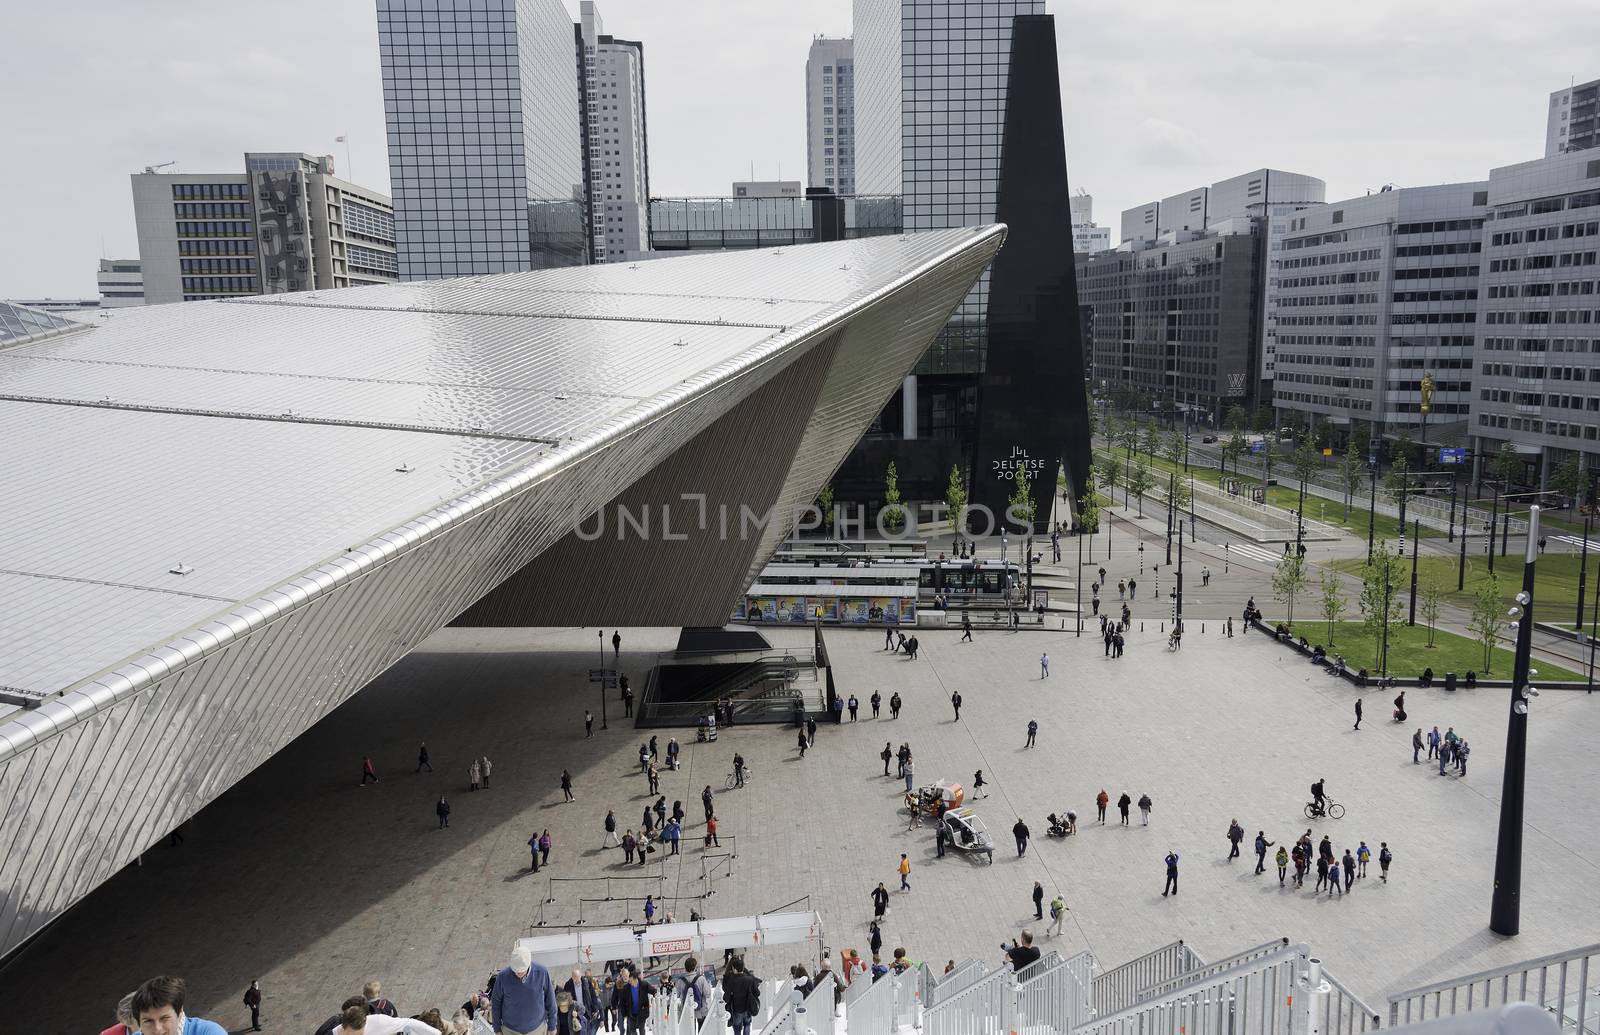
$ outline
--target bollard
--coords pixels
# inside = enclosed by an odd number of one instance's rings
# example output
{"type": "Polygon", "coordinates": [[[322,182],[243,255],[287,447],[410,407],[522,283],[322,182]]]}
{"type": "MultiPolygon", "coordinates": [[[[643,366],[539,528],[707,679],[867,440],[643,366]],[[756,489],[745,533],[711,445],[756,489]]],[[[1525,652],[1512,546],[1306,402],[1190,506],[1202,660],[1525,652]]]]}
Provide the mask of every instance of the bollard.
{"type": "Polygon", "coordinates": [[[1202,623],[1201,631],[1203,635],[1205,633],[1206,629],[1205,623],[1202,623]]]}
{"type": "Polygon", "coordinates": [[[1141,633],[1146,630],[1144,630],[1144,623],[1141,619],[1140,631],[1141,633]]]}

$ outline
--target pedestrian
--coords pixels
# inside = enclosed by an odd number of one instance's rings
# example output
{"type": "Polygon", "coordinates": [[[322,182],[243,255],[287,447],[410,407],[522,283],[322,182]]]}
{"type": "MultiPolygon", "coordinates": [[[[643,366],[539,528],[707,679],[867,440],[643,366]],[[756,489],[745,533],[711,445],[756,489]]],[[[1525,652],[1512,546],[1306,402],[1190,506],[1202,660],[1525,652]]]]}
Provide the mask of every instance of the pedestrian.
{"type": "Polygon", "coordinates": [[[624,835],[621,841],[621,845],[624,851],[624,857],[625,863],[633,863],[635,853],[638,843],[632,830],[630,829],[624,835]]]}
{"type": "Polygon", "coordinates": [[[982,769],[975,771],[973,780],[974,798],[981,797],[987,798],[988,794],[983,789],[986,785],[982,769]]]}
{"type": "Polygon", "coordinates": [[[1129,825],[1130,808],[1132,804],[1132,800],[1125,790],[1120,796],[1117,803],[1120,815],[1120,824],[1125,826],[1129,825]]]}
{"type": "Polygon", "coordinates": [[[584,721],[586,739],[592,737],[593,721],[594,721],[592,713],[586,709],[584,721]]]}
{"type": "Polygon", "coordinates": [[[565,798],[565,802],[570,803],[576,800],[572,787],[572,778],[570,773],[567,769],[563,769],[560,778],[560,786],[565,798]]]}
{"type": "Polygon", "coordinates": [[[1050,912],[1051,922],[1047,930],[1047,936],[1061,935],[1064,925],[1065,913],[1067,909],[1063,897],[1058,893],[1052,899],[1050,905],[1050,912]]]}
{"type": "Polygon", "coordinates": [[[1341,875],[1338,860],[1328,863],[1327,880],[1330,898],[1336,892],[1342,897],[1345,889],[1341,886],[1341,875]]]}
{"type": "Polygon", "coordinates": [[[872,718],[877,719],[880,715],[880,708],[882,700],[881,694],[875,690],[869,700],[872,712],[872,718]]]}
{"type": "Polygon", "coordinates": [[[614,810],[608,809],[604,821],[604,835],[602,845],[603,850],[619,843],[616,832],[617,824],[614,810]]]}
{"type": "Polygon", "coordinates": [[[370,756],[363,756],[361,785],[364,786],[368,779],[375,783],[380,781],[377,776],[370,756]]]}
{"type": "Polygon", "coordinates": [[[650,925],[656,912],[656,906],[652,894],[647,894],[646,898],[642,907],[646,925],[650,925]]]}
{"type": "Polygon", "coordinates": [[[422,742],[419,748],[418,763],[416,772],[420,773],[425,766],[430,773],[434,771],[430,763],[429,758],[429,753],[425,742],[422,742]]]}
{"type": "Polygon", "coordinates": [[[891,718],[897,719],[902,705],[901,695],[896,691],[890,697],[891,718]]]}
{"type": "Polygon", "coordinates": [[[1357,876],[1363,879],[1367,874],[1367,867],[1371,857],[1371,851],[1363,839],[1359,844],[1356,854],[1359,870],[1357,876]]]}
{"type": "Polygon", "coordinates": [[[1280,845],[1275,856],[1275,861],[1277,866],[1280,883],[1280,887],[1284,886],[1286,877],[1286,873],[1290,858],[1290,854],[1286,848],[1280,845]]]}
{"type": "Polygon", "coordinates": [[[1314,893],[1321,890],[1324,885],[1329,881],[1330,862],[1327,856],[1319,853],[1317,859],[1317,867],[1318,879],[1314,889],[1314,893]]]}
{"type": "Polygon", "coordinates": [[[814,717],[808,717],[806,723],[806,729],[808,746],[814,747],[818,725],[814,717]]]}
{"type": "Polygon", "coordinates": [[[1128,580],[1128,599],[1131,601],[1136,600],[1136,590],[1137,584],[1136,580],[1130,577],[1128,580]]]}
{"type": "Polygon", "coordinates": [[[706,817],[708,821],[714,812],[714,795],[711,786],[708,784],[704,786],[701,797],[703,808],[706,817]]]}
{"type": "Polygon", "coordinates": [[[1125,602],[1126,598],[1127,586],[1124,580],[1119,579],[1118,586],[1119,602],[1125,602]]]}
{"type": "Polygon", "coordinates": [[[1421,729],[1418,727],[1414,733],[1412,740],[1413,752],[1413,764],[1420,764],[1419,759],[1420,752],[1424,748],[1425,744],[1421,729]]]}
{"type": "Polygon", "coordinates": [[[1036,880],[1033,887],[1032,895],[1035,911],[1035,919],[1044,919],[1044,914],[1043,906],[1044,900],[1044,891],[1040,882],[1036,880]]]}
{"type": "Polygon", "coordinates": [[[851,723],[858,721],[859,700],[853,692],[848,699],[848,709],[851,723]]]}
{"type": "Polygon", "coordinates": [[[540,835],[539,840],[540,861],[542,866],[547,866],[549,861],[549,857],[552,847],[552,839],[549,830],[545,829],[540,835]]]}
{"type": "Polygon", "coordinates": [[[797,740],[800,758],[804,758],[807,750],[810,745],[810,742],[807,736],[806,730],[802,728],[798,731],[797,740]]]}
{"type": "Polygon", "coordinates": [[[649,793],[659,793],[659,768],[653,759],[647,763],[646,771],[649,793]]]}
{"type": "Polygon", "coordinates": [[[1170,849],[1164,860],[1166,868],[1166,881],[1162,897],[1167,897],[1168,894],[1176,895],[1178,891],[1178,873],[1179,855],[1170,849]]]}
{"type": "Polygon", "coordinates": [[[1030,748],[1035,746],[1038,728],[1038,724],[1036,720],[1030,719],[1027,727],[1025,747],[1030,748]]]}
{"type": "Polygon", "coordinates": [[[883,649],[894,651],[895,649],[894,631],[891,626],[885,625],[885,641],[883,649]]]}
{"type": "Polygon", "coordinates": [[[1152,808],[1152,802],[1148,794],[1143,793],[1137,803],[1141,811],[1142,822],[1141,826],[1148,826],[1150,813],[1152,808]]]}
{"type": "Polygon", "coordinates": [[[706,845],[711,846],[720,847],[720,842],[718,839],[718,821],[713,813],[706,818],[706,845]]]}
{"type": "Polygon", "coordinates": [[[665,829],[665,835],[670,844],[670,855],[680,855],[680,847],[681,829],[678,820],[674,819],[668,822],[665,829]]]}
{"type": "Polygon", "coordinates": [[[1013,828],[1013,832],[1016,844],[1018,858],[1025,856],[1030,834],[1029,828],[1019,816],[1013,828]]]}
{"type": "Polygon", "coordinates": [[[951,700],[954,712],[954,721],[960,722],[960,710],[962,702],[962,697],[958,690],[952,693],[951,700]]]}
{"type": "Polygon", "coordinates": [[[1099,616],[1100,612],[1100,607],[1101,601],[1098,592],[1095,592],[1092,596],[1091,600],[1092,610],[1092,616],[1099,616]]]}
{"type": "Polygon", "coordinates": [[[1434,726],[1428,735],[1428,759],[1431,760],[1435,758],[1439,751],[1442,741],[1438,728],[1434,726]]]}
{"type": "Polygon", "coordinates": [[[1354,706],[1355,718],[1354,729],[1359,731],[1362,718],[1363,710],[1362,699],[1358,697],[1355,702],[1354,706]]]}
{"type": "Polygon", "coordinates": [[[527,843],[530,849],[531,858],[529,870],[533,873],[538,873],[540,869],[540,836],[537,832],[530,836],[527,843]]]}
{"type": "Polygon", "coordinates": [[[1102,788],[1096,798],[1099,825],[1105,825],[1107,807],[1109,803],[1109,796],[1106,790],[1102,788]]]}
{"type": "Polygon", "coordinates": [[[901,853],[898,868],[898,872],[900,876],[900,889],[904,891],[910,891],[911,887],[909,883],[909,874],[911,869],[908,857],[905,853],[901,853]]]}
{"type": "Polygon", "coordinates": [[[1230,861],[1240,855],[1240,847],[1244,834],[1243,829],[1236,818],[1231,820],[1227,832],[1227,838],[1231,845],[1230,852],[1227,858],[1230,861]]]}
{"type": "Polygon", "coordinates": [[[469,789],[474,792],[480,788],[481,784],[481,770],[479,760],[473,759],[469,766],[469,789]]]}
{"type": "Polygon", "coordinates": [[[1467,759],[1470,749],[1467,741],[1463,738],[1456,747],[1455,754],[1458,776],[1462,777],[1466,776],[1467,759]]]}
{"type": "Polygon", "coordinates": [[[1234,634],[1233,629],[1233,620],[1231,614],[1226,621],[1226,632],[1227,638],[1232,638],[1234,634]]]}
{"type": "Polygon", "coordinates": [[[633,711],[634,695],[629,685],[629,678],[625,673],[619,676],[620,695],[624,708],[624,717],[632,717],[633,711]]]}
{"type": "Polygon", "coordinates": [[[1103,623],[1102,630],[1102,634],[1104,646],[1104,657],[1110,657],[1113,645],[1113,631],[1110,623],[1103,623]]]}
{"type": "Polygon", "coordinates": [[[936,823],[936,858],[942,858],[945,853],[945,847],[947,835],[947,831],[945,825],[941,822],[936,823]]]}
{"type": "Polygon", "coordinates": [[[889,765],[892,755],[890,743],[886,742],[880,754],[882,760],[884,765],[884,776],[889,777],[889,765]]]}
{"type": "Polygon", "coordinates": [[[620,644],[621,642],[620,631],[615,631],[611,640],[614,651],[614,662],[619,659],[620,653],[620,644]]]}
{"type": "Polygon", "coordinates": [[[913,761],[910,757],[908,752],[904,768],[904,776],[906,792],[909,793],[913,790],[914,768],[913,761]]]}
{"type": "Polygon", "coordinates": [[[490,785],[490,779],[492,771],[492,763],[486,754],[481,758],[480,762],[482,777],[482,786],[487,790],[490,785]]]}
{"type": "Polygon", "coordinates": [[[448,802],[446,798],[441,796],[436,805],[436,812],[439,828],[448,828],[448,817],[451,810],[448,802]]]}
{"type": "Polygon", "coordinates": [[[1040,660],[1041,670],[1041,679],[1049,677],[1049,657],[1047,652],[1041,654],[1040,660]]]}
{"type": "Polygon", "coordinates": [[[1451,741],[1446,740],[1441,743],[1438,755],[1438,775],[1445,775],[1446,768],[1452,760],[1453,752],[1453,745],[1451,741]]]}
{"type": "Polygon", "coordinates": [[[972,642],[972,626],[970,616],[965,610],[962,614],[961,626],[963,631],[961,642],[972,642]]]}
{"type": "Polygon", "coordinates": [[[898,654],[904,651],[909,658],[910,653],[906,634],[902,631],[896,633],[896,642],[892,652],[898,654]]]}
{"type": "Polygon", "coordinates": [[[1276,843],[1266,839],[1263,831],[1259,831],[1254,842],[1254,846],[1258,861],[1255,873],[1259,875],[1265,871],[1266,866],[1265,861],[1267,849],[1276,843]]]}
{"type": "Polygon", "coordinates": [[[1125,639],[1122,633],[1118,632],[1113,634],[1113,658],[1119,658],[1123,656],[1125,644],[1125,639]]]}
{"type": "Polygon", "coordinates": [[[1382,881],[1387,884],[1388,873],[1393,857],[1392,853],[1388,847],[1386,842],[1380,842],[1379,860],[1380,868],[1380,876],[1382,881]]]}
{"type": "Polygon", "coordinates": [[[874,923],[882,920],[888,911],[889,905],[889,894],[883,882],[880,881],[870,895],[874,909],[874,923]]]}
{"type": "Polygon", "coordinates": [[[251,1011],[251,1032],[258,1032],[262,1030],[260,1023],[260,1010],[262,998],[258,980],[253,980],[245,992],[243,998],[243,1004],[251,1011]]]}

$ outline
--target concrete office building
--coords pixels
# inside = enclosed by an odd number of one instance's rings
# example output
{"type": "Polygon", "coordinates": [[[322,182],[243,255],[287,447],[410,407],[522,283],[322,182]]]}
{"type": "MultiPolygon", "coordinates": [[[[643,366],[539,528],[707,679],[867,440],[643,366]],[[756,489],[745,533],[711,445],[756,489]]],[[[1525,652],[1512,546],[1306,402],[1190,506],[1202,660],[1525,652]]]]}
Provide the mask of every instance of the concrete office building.
{"type": "Polygon", "coordinates": [[[583,72],[570,13],[559,0],[377,0],[378,33],[401,280],[426,279],[582,264],[591,259],[580,84],[583,72]]]}
{"type": "Polygon", "coordinates": [[[115,308],[145,304],[141,261],[137,259],[101,259],[97,271],[97,285],[100,295],[100,308],[115,308]]]}
{"type": "Polygon", "coordinates": [[[1003,513],[1019,461],[1035,476],[1036,510],[1047,513],[1055,468],[1065,462],[1071,482],[1080,486],[1088,471],[1085,413],[1073,403],[1081,397],[1081,353],[1070,247],[1067,181],[1053,21],[1042,0],[976,0],[957,6],[938,0],[856,0],[854,7],[855,188],[860,195],[901,195],[906,231],[1004,221],[1011,228],[1006,251],[963,301],[902,389],[891,401],[834,482],[840,499],[881,500],[885,468],[895,462],[902,492],[910,499],[942,499],[952,465],[972,471],[972,499],[1003,513]]]}
{"type": "Polygon", "coordinates": [[[855,78],[852,39],[820,36],[814,37],[808,55],[805,72],[806,94],[807,183],[812,187],[825,187],[843,196],[856,193],[855,158],[855,78]]]}
{"type": "Polygon", "coordinates": [[[1365,424],[1374,440],[1403,433],[1415,441],[1462,443],[1471,399],[1478,315],[1487,183],[1472,182],[1387,190],[1294,214],[1271,266],[1276,303],[1274,324],[1278,348],[1273,400],[1280,425],[1301,425],[1311,418],[1330,425],[1333,446],[1344,442],[1354,427],[1365,424]],[[1421,413],[1423,375],[1432,378],[1431,414],[1421,413]]]}
{"type": "Polygon", "coordinates": [[[639,257],[648,247],[648,168],[643,43],[605,35],[602,21],[593,0],[581,0],[581,20],[576,27],[582,55],[583,91],[581,109],[591,253],[594,262],[625,261],[639,257]]]}
{"type": "Polygon", "coordinates": [[[1545,156],[1549,157],[1570,151],[1589,149],[1600,143],[1600,79],[1555,91],[1551,94],[1547,114],[1545,156]]]}
{"type": "Polygon", "coordinates": [[[137,173],[130,176],[145,303],[154,304],[394,282],[398,274],[393,210],[386,195],[335,177],[333,157],[293,153],[245,153],[241,171],[230,173],[137,173]]]}
{"type": "Polygon", "coordinates": [[[1195,422],[1217,424],[1231,405],[1254,406],[1257,384],[1262,220],[1240,216],[1197,230],[1176,230],[1152,239],[1126,241],[1115,250],[1077,257],[1078,290],[1091,337],[1086,344],[1097,390],[1131,389],[1189,415],[1195,422]]]}
{"type": "Polygon", "coordinates": [[[1072,196],[1069,203],[1074,256],[1083,256],[1110,249],[1110,228],[1096,225],[1093,220],[1093,197],[1081,190],[1072,196]]]}
{"type": "Polygon", "coordinates": [[[1477,308],[1478,336],[1476,393],[1471,405],[1470,428],[1477,450],[1492,454],[1508,441],[1529,459],[1528,479],[1540,485],[1556,461],[1574,454],[1590,473],[1600,468],[1600,151],[1577,151],[1491,170],[1482,238],[1482,271],[1477,308]]]}

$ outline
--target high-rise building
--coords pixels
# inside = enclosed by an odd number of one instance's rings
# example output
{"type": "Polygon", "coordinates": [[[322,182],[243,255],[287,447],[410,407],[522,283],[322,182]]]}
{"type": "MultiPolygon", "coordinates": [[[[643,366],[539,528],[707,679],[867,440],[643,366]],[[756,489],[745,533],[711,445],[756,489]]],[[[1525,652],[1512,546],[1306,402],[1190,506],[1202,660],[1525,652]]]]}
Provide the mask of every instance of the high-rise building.
{"type": "Polygon", "coordinates": [[[1600,79],[1552,92],[1548,108],[1545,156],[1549,157],[1570,151],[1587,149],[1600,145],[1600,79]]]}
{"type": "Polygon", "coordinates": [[[333,157],[291,153],[245,153],[242,171],[231,173],[137,173],[130,176],[145,303],[149,304],[393,282],[397,277],[394,215],[388,196],[334,176],[333,157]]]}
{"type": "Polygon", "coordinates": [[[836,488],[842,499],[876,499],[888,461],[896,464],[900,486],[908,498],[942,499],[952,465],[972,471],[972,499],[1001,514],[1019,468],[1033,474],[1037,510],[1048,512],[1055,469],[1065,463],[1071,484],[1081,485],[1087,472],[1086,416],[1081,406],[1082,357],[1070,245],[1068,199],[1054,23],[1042,0],[854,0],[855,192],[872,195],[900,194],[906,231],[1006,222],[1010,235],[999,259],[971,290],[841,472],[836,488]]]}
{"type": "Polygon", "coordinates": [[[97,284],[100,295],[100,308],[112,308],[143,305],[145,301],[141,262],[137,259],[103,259],[98,262],[97,284]]]}
{"type": "Polygon", "coordinates": [[[401,279],[425,279],[581,264],[589,260],[590,245],[579,85],[585,75],[570,14],[559,0],[378,0],[377,11],[389,158],[401,279]]]}
{"type": "Polygon", "coordinates": [[[1365,425],[1372,441],[1403,433],[1413,440],[1461,442],[1471,400],[1487,183],[1471,182],[1387,190],[1294,213],[1272,262],[1277,357],[1272,401],[1283,424],[1298,425],[1311,419],[1330,427],[1329,445],[1339,445],[1355,427],[1365,425]],[[1430,412],[1422,411],[1424,375],[1431,379],[1430,412]]]}
{"type": "Polygon", "coordinates": [[[1090,312],[1090,361],[1097,390],[1131,391],[1202,423],[1219,423],[1229,407],[1254,405],[1258,364],[1261,243],[1261,219],[1241,215],[1200,229],[1175,229],[1154,239],[1139,238],[1098,254],[1076,256],[1080,303],[1090,312]]]}
{"type": "Polygon", "coordinates": [[[838,195],[856,194],[855,156],[855,78],[852,39],[819,36],[813,38],[806,64],[806,95],[808,184],[812,187],[826,187],[838,195]]]}
{"type": "Polygon", "coordinates": [[[1591,475],[1600,465],[1600,302],[1600,152],[1581,151],[1490,170],[1482,234],[1481,277],[1477,306],[1478,366],[1469,426],[1480,455],[1497,452],[1508,441],[1529,460],[1529,477],[1521,480],[1538,482],[1553,471],[1551,461],[1574,455],[1591,475]]]}
{"type": "Polygon", "coordinates": [[[1110,249],[1110,228],[1096,225],[1093,220],[1093,197],[1080,189],[1069,201],[1074,256],[1079,257],[1110,249]]]}
{"type": "Polygon", "coordinates": [[[592,257],[594,262],[623,261],[636,258],[648,249],[649,194],[643,44],[606,35],[594,0],[581,0],[581,21],[575,26],[582,55],[583,92],[581,100],[584,162],[592,257]]]}

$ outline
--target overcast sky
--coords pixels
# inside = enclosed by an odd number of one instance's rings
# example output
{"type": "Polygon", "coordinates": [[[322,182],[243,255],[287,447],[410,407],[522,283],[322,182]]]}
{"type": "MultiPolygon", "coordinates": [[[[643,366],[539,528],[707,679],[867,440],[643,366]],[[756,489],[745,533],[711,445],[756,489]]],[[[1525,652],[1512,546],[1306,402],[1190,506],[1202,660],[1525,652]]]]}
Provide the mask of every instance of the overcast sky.
{"type": "MultiPolygon", "coordinates": [[[[1320,176],[1334,201],[1392,182],[1401,186],[1485,178],[1490,167],[1541,157],[1549,91],[1600,76],[1600,4],[1592,0],[1539,0],[1511,6],[1497,0],[1343,0],[1166,0],[1051,2],[1057,25],[1071,183],[1095,195],[1096,222],[1116,228],[1119,210],[1265,165],[1320,176]]],[[[181,172],[237,171],[245,149],[334,153],[342,174],[382,190],[389,184],[373,0],[277,0],[266,7],[229,0],[77,0],[49,5],[10,0],[0,5],[0,38],[8,42],[0,76],[0,297],[93,296],[96,259],[137,255],[127,174],[172,159],[181,172]],[[349,163],[335,136],[349,135],[349,163]]],[[[804,176],[803,66],[810,37],[850,32],[851,0],[601,0],[608,32],[646,42],[651,192],[659,196],[724,193],[735,179],[804,176]]]]}

